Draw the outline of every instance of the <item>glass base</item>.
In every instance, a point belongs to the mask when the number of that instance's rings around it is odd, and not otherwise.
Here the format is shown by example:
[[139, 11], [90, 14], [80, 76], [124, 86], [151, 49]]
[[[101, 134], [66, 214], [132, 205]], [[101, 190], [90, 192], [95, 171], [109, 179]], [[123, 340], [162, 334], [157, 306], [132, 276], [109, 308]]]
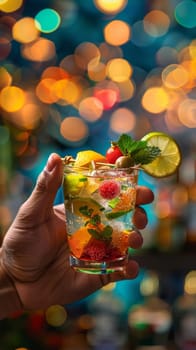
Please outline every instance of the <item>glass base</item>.
[[95, 261], [81, 260], [73, 256], [70, 256], [70, 264], [72, 268], [77, 271], [90, 274], [109, 274], [118, 271], [122, 271], [124, 270], [128, 260], [128, 256], [124, 256], [114, 260], [109, 261], [97, 262]]

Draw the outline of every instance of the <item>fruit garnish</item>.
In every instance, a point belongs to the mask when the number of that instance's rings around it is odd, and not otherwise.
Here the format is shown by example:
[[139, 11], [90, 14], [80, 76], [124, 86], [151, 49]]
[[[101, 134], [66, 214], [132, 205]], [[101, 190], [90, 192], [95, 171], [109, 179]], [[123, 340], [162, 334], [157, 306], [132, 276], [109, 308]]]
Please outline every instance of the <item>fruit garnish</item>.
[[83, 251], [84, 247], [90, 240], [92, 236], [90, 234], [87, 229], [87, 227], [80, 227], [72, 236], [68, 236], [69, 241], [69, 245], [71, 249], [71, 252], [79, 259]]
[[91, 239], [85, 247], [83, 251], [82, 258], [89, 258], [93, 260], [100, 261], [105, 257], [106, 253], [106, 243], [103, 241], [93, 238], [91, 238]]
[[126, 191], [121, 193], [119, 197], [115, 200], [112, 200], [109, 204], [111, 208], [111, 210], [107, 211], [105, 214], [105, 215], [108, 219], [112, 219], [117, 218], [128, 213], [129, 212], [134, 209], [135, 205], [136, 197], [136, 193], [135, 189], [130, 187]]
[[99, 194], [105, 199], [112, 199], [116, 197], [120, 194], [121, 188], [120, 183], [114, 180], [104, 180], [101, 184], [99, 188]]
[[104, 206], [103, 208], [102, 205], [93, 199], [89, 197], [85, 198], [86, 197], [75, 197], [77, 198], [72, 198], [66, 202], [66, 209], [72, 211], [75, 215], [80, 216], [87, 216], [87, 213], [89, 216], [92, 212], [95, 216], [95, 214], [100, 214], [100, 212], [104, 210]]
[[107, 150], [106, 155], [106, 159], [108, 163], [113, 164], [114, 164], [117, 159], [121, 156], [123, 155], [123, 154], [120, 149], [116, 144], [115, 142], [111, 142], [111, 145], [109, 149]]
[[86, 150], [82, 151], [79, 151], [77, 154], [74, 164], [75, 167], [79, 167], [88, 166], [91, 162], [98, 163], [96, 162], [105, 163], [106, 161], [106, 157], [105, 157], [101, 154], [92, 150]]
[[134, 162], [134, 157], [133, 159], [130, 154], [130, 157], [129, 155], [127, 156], [121, 156], [117, 159], [115, 163], [117, 168], [126, 168], [133, 167], [135, 165]]
[[113, 142], [122, 154], [117, 157], [114, 164], [115, 168], [121, 168], [138, 167], [142, 168], [145, 172], [154, 177], [165, 177], [175, 173], [179, 166], [181, 161], [181, 153], [178, 145], [174, 139], [170, 136], [162, 132], [150, 132], [144, 136], [141, 140], [133, 140], [130, 136], [126, 134], [122, 134], [117, 141], [118, 142]]
[[111, 244], [111, 242], [103, 241], [98, 240], [94, 238], [91, 238], [91, 239], [88, 243], [84, 248], [83, 252], [81, 256], [82, 259], [88, 259], [98, 261], [109, 260], [116, 259], [122, 256], [121, 251], [116, 247]]
[[75, 173], [71, 173], [73, 174], [66, 174], [66, 176], [64, 178], [64, 187], [63, 185], [64, 192], [64, 196], [66, 199], [68, 195], [74, 196], [79, 195], [79, 194], [81, 190], [85, 185], [87, 181], [87, 177], [81, 174]]
[[110, 240], [112, 235], [113, 230], [111, 226], [109, 225], [104, 225], [101, 221], [101, 217], [93, 208], [88, 206], [89, 205], [84, 205], [79, 208], [80, 213], [86, 218], [85, 225], [86, 227], [87, 225], [88, 232], [95, 238], [99, 240]]
[[[148, 144], [146, 140], [137, 140], [137, 141], [132, 139], [130, 135], [122, 134], [117, 142], [117, 144], [124, 156], [126, 156], [126, 162], [130, 161], [131, 166], [136, 165], [141, 165], [149, 163], [153, 161], [156, 157], [160, 155], [161, 151], [157, 145], [148, 145]], [[116, 164], [118, 160], [117, 158], [116, 162]]]
[[168, 176], [174, 174], [178, 168], [181, 162], [181, 153], [179, 147], [174, 139], [168, 135], [164, 133], [160, 132], [150, 132], [141, 139], [146, 142], [149, 147], [157, 147], [160, 149], [160, 153], [151, 163], [147, 164], [143, 164], [142, 167], [146, 173], [154, 177], [158, 177], [159, 178]]

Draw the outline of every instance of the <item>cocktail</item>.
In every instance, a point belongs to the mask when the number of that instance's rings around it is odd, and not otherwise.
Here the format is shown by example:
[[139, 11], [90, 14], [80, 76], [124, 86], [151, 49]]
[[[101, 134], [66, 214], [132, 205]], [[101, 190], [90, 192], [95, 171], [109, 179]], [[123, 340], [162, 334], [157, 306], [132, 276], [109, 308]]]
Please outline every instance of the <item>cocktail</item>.
[[[165, 146], [166, 145], [163, 141], [168, 141], [168, 136], [161, 133], [156, 133], [157, 142], [159, 142], [159, 147], [155, 142], [155, 135], [148, 140], [144, 139], [139, 141], [133, 141], [129, 135], [122, 135], [117, 142], [113, 143], [104, 156], [94, 151], [90, 150], [78, 152], [76, 159], [67, 156], [63, 159], [64, 163], [64, 178], [63, 185], [66, 216], [66, 224], [70, 254], [70, 264], [74, 269], [82, 272], [98, 274], [111, 273], [115, 271], [124, 270], [128, 257], [129, 237], [134, 229], [132, 218], [135, 207], [136, 197], [136, 188], [138, 181], [138, 176], [140, 169], [150, 172], [144, 168], [151, 163], [151, 170], [153, 167], [153, 162], [161, 161], [160, 157], [164, 158]], [[180, 152], [177, 145], [170, 137], [170, 161], [174, 150]], [[172, 165], [173, 171], [178, 167], [180, 158]], [[162, 169], [161, 173], [157, 174], [157, 166], [155, 166], [156, 172], [155, 176], [165, 176]], [[169, 170], [164, 163], [165, 172], [171, 173], [171, 165]]]

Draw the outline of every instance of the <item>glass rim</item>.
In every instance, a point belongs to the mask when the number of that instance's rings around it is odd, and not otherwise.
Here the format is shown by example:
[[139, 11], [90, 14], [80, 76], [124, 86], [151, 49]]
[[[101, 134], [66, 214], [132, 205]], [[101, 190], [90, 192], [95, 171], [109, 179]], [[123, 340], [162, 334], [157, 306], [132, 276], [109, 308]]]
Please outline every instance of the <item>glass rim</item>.
[[[117, 168], [113, 166], [104, 168], [92, 168], [85, 166], [75, 166], [68, 164], [64, 164], [64, 172], [67, 173], [77, 173], [79, 172], [84, 173], [85, 171], [85, 176], [94, 177], [99, 177], [104, 175], [105, 173], [105, 176], [112, 177], [116, 175], [121, 175], [121, 177], [126, 176], [134, 176], [138, 175], [138, 174], [141, 169], [138, 167], [121, 168]], [[110, 171], [114, 173], [112, 174], [106, 173]]]

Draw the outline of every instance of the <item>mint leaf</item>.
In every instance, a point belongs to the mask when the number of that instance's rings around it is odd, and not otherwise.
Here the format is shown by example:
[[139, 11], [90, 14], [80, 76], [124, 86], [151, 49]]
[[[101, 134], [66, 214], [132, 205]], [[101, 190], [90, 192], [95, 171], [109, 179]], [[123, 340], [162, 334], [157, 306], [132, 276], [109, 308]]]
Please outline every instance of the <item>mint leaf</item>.
[[95, 229], [91, 228], [89, 229], [88, 230], [88, 231], [93, 237], [97, 239], [101, 239], [100, 232]]
[[134, 156], [134, 162], [137, 164], [148, 164], [150, 163], [159, 156], [161, 152], [159, 148], [154, 146], [150, 147], [151, 146], [148, 146], [144, 149], [142, 149], [137, 152]]
[[112, 235], [113, 230], [111, 226], [107, 225], [106, 225], [103, 230], [102, 232], [102, 236], [103, 234], [104, 239], [110, 239]]
[[157, 157], [161, 154], [159, 147], [153, 146], [148, 146], [147, 141], [139, 140], [138, 141], [134, 140], [130, 136], [126, 134], [122, 134], [117, 142], [117, 144], [124, 156], [128, 156], [132, 159], [134, 164], [146, 164], [150, 163]]
[[134, 142], [130, 136], [125, 134], [122, 134], [119, 139], [117, 143], [118, 146], [123, 154], [125, 155], [129, 154]]

